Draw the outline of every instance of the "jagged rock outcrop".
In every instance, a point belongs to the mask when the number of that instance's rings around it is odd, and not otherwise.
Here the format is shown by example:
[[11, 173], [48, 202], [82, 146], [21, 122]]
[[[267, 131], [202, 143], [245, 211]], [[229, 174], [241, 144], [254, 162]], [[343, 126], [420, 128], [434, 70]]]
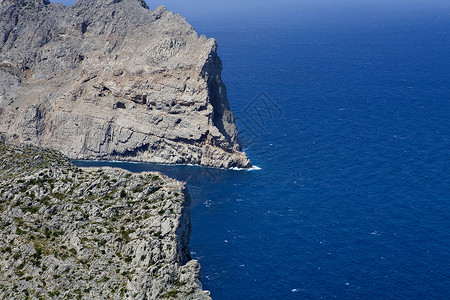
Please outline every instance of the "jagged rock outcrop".
[[178, 164], [192, 164], [228, 168], [234, 167], [249, 168], [251, 164], [241, 149], [234, 118], [229, 106], [225, 87], [221, 79], [222, 63], [217, 54], [216, 41], [199, 35], [183, 18], [168, 11], [162, 6], [150, 12], [142, 0], [77, 0], [75, 6], [67, 7], [44, 0], [0, 0], [0, 130], [7, 132], [8, 138], [17, 144], [25, 143], [56, 149], [72, 159], [126, 160]]
[[188, 245], [191, 230], [189, 200], [184, 184], [158, 173], [132, 174], [124, 170], [108, 168], [94, 169], [80, 169], [74, 166], [64, 157], [54, 150], [44, 150], [32, 146], [24, 147], [10, 146], [0, 143], [0, 241], [0, 299], [210, 299], [208, 292], [202, 290], [200, 280], [200, 266], [197, 261], [191, 260]]

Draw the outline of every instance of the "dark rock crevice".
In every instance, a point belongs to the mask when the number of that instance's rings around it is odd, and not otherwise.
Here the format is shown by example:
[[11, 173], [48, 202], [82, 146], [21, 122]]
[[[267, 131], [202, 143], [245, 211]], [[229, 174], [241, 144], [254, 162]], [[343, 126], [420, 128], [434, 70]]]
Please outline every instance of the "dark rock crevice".
[[138, 157], [140, 153], [144, 153], [148, 152], [150, 148], [150, 144], [147, 143], [147, 144], [142, 145], [133, 149], [129, 149], [124, 151], [125, 152], [118, 152], [115, 150], [111, 153], [111, 157], [114, 158], [120, 159], [129, 158], [134, 158]]
[[234, 121], [234, 116], [230, 109], [229, 103], [228, 101], [226, 87], [221, 78], [221, 74], [223, 67], [221, 59], [217, 54], [217, 45], [215, 45], [211, 52], [205, 65], [202, 70], [202, 76], [207, 81], [209, 100], [214, 109], [212, 117], [212, 122], [219, 130], [228, 142], [235, 150], [240, 151], [241, 149], [240, 141], [237, 135], [237, 130]]

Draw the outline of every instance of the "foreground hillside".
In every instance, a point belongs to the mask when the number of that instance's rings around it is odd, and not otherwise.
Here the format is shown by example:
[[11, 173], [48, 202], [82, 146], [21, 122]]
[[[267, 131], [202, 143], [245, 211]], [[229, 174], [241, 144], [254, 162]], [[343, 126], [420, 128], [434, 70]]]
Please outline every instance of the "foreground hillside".
[[29, 147], [8, 146], [0, 142], [0, 270], [0, 299], [145, 299], [168, 298], [193, 299], [209, 299], [209, 294], [201, 290], [200, 267], [197, 261], [190, 260], [188, 243], [190, 235], [189, 199], [184, 184], [157, 173], [132, 174], [124, 170], [107, 168], [89, 170], [77, 168], [56, 151]]

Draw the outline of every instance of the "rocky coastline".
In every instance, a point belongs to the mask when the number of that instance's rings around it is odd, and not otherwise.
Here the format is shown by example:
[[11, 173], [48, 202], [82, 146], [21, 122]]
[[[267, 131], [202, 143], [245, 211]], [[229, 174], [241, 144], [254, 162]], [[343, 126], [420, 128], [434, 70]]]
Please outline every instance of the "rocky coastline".
[[163, 6], [150, 11], [143, 0], [77, 0], [74, 6], [69, 7], [44, 0], [0, 0], [0, 269], [0, 299], [211, 299], [209, 292], [202, 289], [200, 263], [190, 258], [189, 241], [191, 232], [190, 199], [184, 183], [155, 172], [135, 174], [115, 168], [77, 168], [70, 160], [104, 160], [133, 161], [170, 164], [189, 164], [220, 168], [252, 168], [251, 162], [242, 151], [234, 116], [228, 102], [226, 88], [221, 78], [222, 64], [218, 54], [216, 41], [197, 34], [184, 18], [169, 11]]

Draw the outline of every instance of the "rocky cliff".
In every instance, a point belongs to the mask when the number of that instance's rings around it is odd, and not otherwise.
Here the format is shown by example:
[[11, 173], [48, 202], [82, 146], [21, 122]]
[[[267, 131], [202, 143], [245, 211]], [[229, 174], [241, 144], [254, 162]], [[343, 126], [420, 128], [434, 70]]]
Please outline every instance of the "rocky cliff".
[[77, 168], [57, 152], [33, 147], [14, 147], [0, 143], [0, 231], [0, 299], [210, 299], [208, 292], [202, 291], [200, 280], [200, 267], [197, 261], [190, 259], [188, 243], [190, 235], [189, 199], [184, 184], [157, 173], [132, 174], [120, 169], [105, 168], [90, 170]]
[[183, 18], [168, 11], [162, 6], [150, 12], [142, 0], [77, 0], [75, 6], [68, 7], [58, 4], [50, 4], [48, 0], [0, 0], [0, 131], [5, 131], [14, 144], [30, 144], [57, 149], [71, 159], [92, 159], [123, 160], [178, 164], [194, 164], [227, 168], [236, 167], [249, 168], [251, 164], [241, 149], [233, 114], [230, 110], [224, 85], [221, 78], [222, 63], [217, 54], [216, 41], [199, 35]]

